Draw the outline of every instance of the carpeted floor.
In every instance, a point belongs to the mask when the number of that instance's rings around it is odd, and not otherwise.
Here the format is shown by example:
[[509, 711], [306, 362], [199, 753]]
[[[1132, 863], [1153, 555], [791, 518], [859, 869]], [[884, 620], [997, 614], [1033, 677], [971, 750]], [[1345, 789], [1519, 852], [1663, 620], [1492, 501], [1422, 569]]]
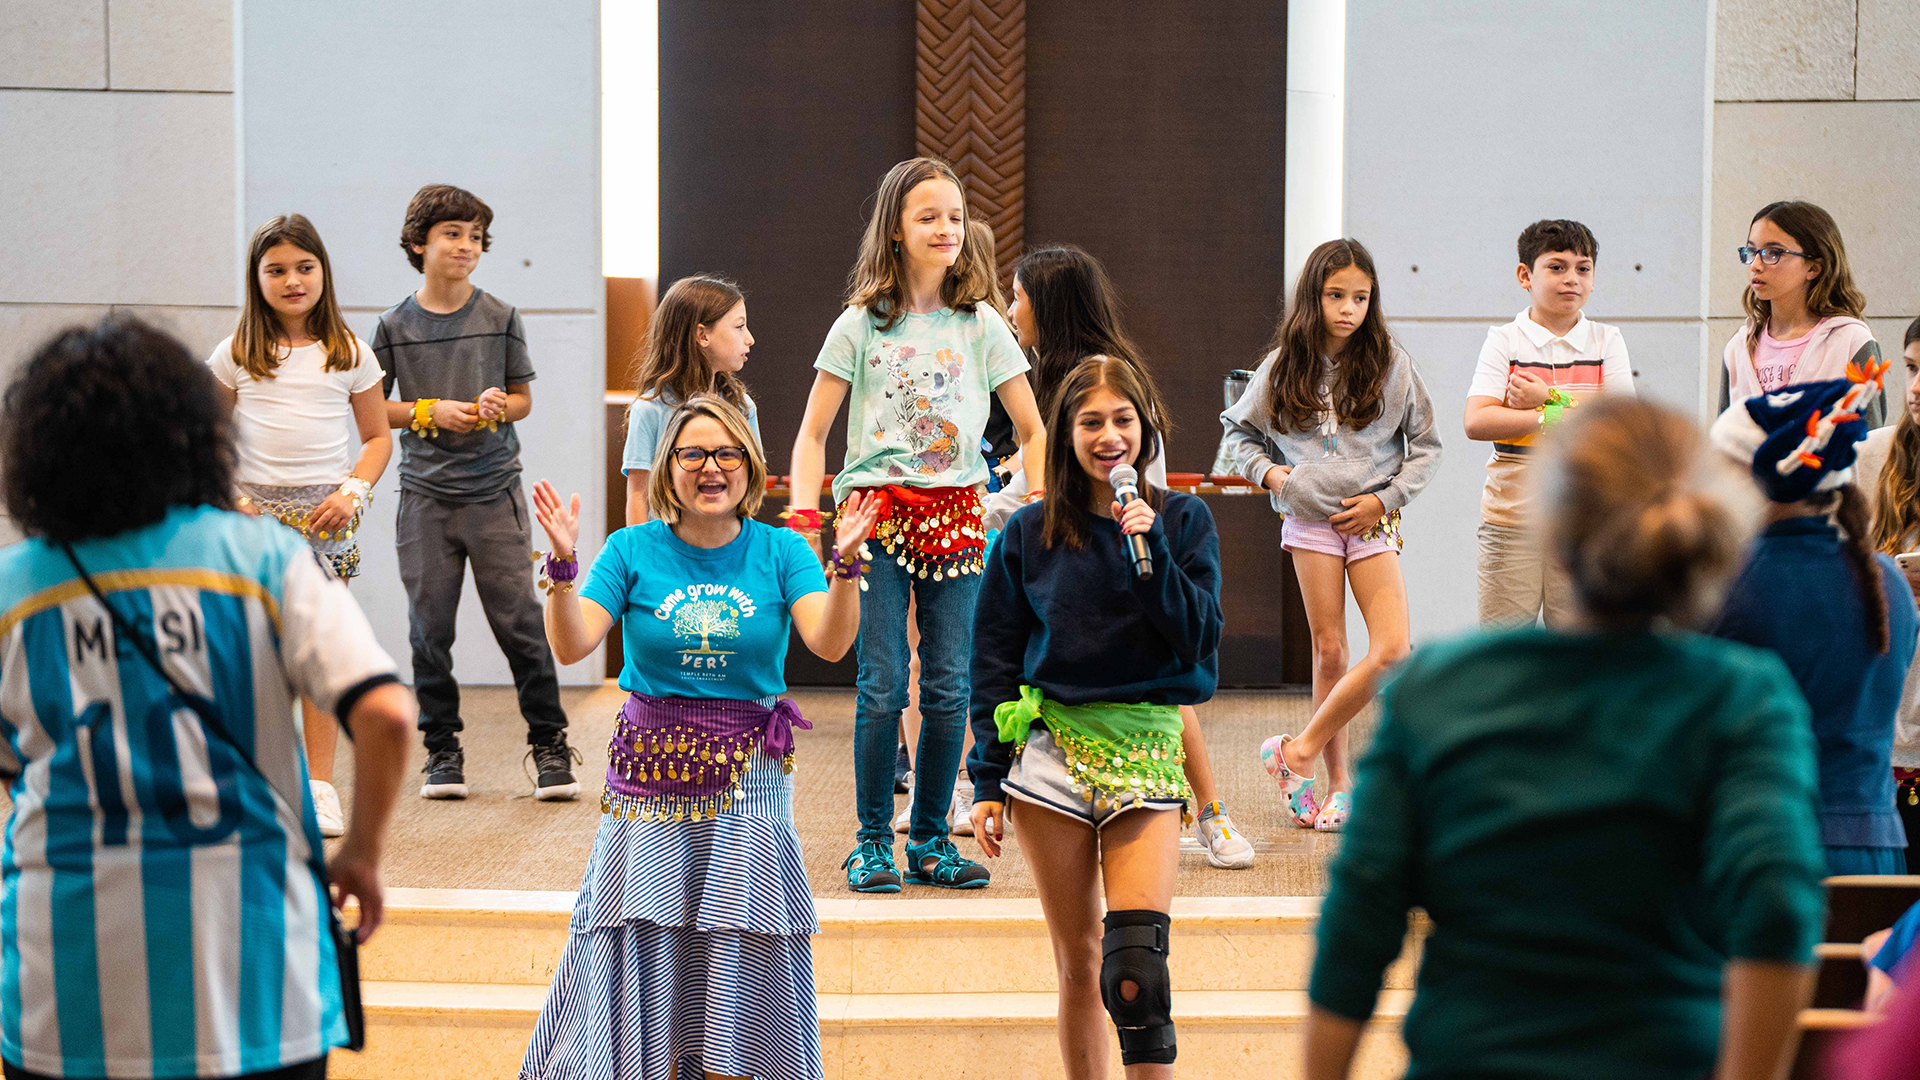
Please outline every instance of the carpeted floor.
[[[416, 797], [417, 780], [410, 780], [392, 823], [383, 878], [391, 886], [557, 890], [577, 888], [599, 819], [598, 797], [613, 716], [623, 696], [616, 688], [567, 691], [563, 698], [572, 721], [571, 738], [583, 755], [581, 800], [550, 805], [533, 801], [524, 761], [526, 735], [509, 687], [465, 690], [467, 776], [472, 795], [464, 802], [430, 802]], [[1303, 728], [1310, 711], [1306, 697], [1276, 693], [1230, 692], [1199, 709], [1224, 802], [1258, 849], [1254, 867], [1240, 872], [1211, 869], [1188, 830], [1181, 857], [1180, 895], [1202, 896], [1318, 895], [1325, 888], [1325, 863], [1338, 844], [1337, 836], [1296, 829], [1289, 823], [1273, 784], [1256, 757], [1259, 744], [1270, 734]], [[797, 732], [796, 822], [815, 896], [847, 896], [841, 866], [854, 836], [852, 753], [853, 704], [851, 691], [799, 690], [793, 694], [815, 729]], [[1031, 877], [1018, 847], [1017, 828], [1001, 858], [990, 863], [996, 877], [992, 888], [966, 893], [911, 886], [904, 895], [1002, 897], [1033, 896]], [[343, 744], [338, 779], [343, 800], [351, 801], [351, 752]], [[1356, 721], [1352, 732], [1362, 745], [1372, 727], [1371, 709]], [[965, 854], [980, 859], [979, 849], [969, 838], [956, 838]], [[417, 744], [411, 753], [416, 770], [425, 758]]]

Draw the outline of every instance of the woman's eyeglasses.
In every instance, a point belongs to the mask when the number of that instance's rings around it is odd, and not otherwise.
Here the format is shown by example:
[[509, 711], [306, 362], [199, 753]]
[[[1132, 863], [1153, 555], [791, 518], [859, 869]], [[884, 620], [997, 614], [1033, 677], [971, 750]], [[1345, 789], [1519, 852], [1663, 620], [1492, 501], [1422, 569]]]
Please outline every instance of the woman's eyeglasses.
[[730, 472], [739, 469], [747, 460], [746, 448], [734, 446], [722, 446], [710, 449], [698, 447], [676, 447], [672, 452], [677, 464], [685, 471], [694, 472], [701, 471], [710, 456], [719, 469]]
[[1805, 253], [1786, 249], [1776, 246], [1770, 246], [1758, 249], [1743, 245], [1737, 250], [1742, 265], [1750, 265], [1757, 259], [1766, 266], [1776, 266], [1784, 256], [1790, 255], [1806, 259], [1813, 258]]

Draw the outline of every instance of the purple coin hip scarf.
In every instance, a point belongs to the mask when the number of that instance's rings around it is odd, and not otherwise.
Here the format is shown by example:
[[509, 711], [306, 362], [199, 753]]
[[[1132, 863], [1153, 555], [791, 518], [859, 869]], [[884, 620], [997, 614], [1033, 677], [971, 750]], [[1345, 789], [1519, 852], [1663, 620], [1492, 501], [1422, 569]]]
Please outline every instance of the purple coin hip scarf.
[[634, 692], [623, 705], [609, 747], [609, 767], [602, 799], [602, 813], [638, 820], [710, 820], [746, 795], [739, 785], [757, 746], [781, 761], [785, 773], [793, 772], [793, 728], [812, 729], [791, 700], [779, 699], [771, 709], [745, 700], [656, 697]]

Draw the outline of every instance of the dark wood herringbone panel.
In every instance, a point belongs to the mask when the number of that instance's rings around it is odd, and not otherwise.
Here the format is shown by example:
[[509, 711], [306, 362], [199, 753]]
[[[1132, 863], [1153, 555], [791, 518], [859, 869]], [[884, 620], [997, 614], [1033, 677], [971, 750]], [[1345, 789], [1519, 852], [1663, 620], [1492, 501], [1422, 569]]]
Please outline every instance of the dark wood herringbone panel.
[[1024, 0], [920, 0], [917, 7], [916, 139], [918, 153], [947, 159], [965, 182], [974, 213], [992, 227], [1004, 286], [1008, 272], [1023, 252], [1025, 227], [1026, 16]]

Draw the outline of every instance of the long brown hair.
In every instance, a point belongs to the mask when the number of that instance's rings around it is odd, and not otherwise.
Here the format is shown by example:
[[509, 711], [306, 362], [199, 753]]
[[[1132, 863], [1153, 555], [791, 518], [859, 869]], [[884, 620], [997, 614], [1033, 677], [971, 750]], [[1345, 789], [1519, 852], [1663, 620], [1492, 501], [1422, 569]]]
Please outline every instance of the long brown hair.
[[[1267, 351], [1279, 353], [1270, 371], [1273, 405], [1271, 420], [1274, 430], [1296, 432], [1313, 429], [1322, 411], [1331, 408], [1340, 422], [1359, 430], [1381, 416], [1384, 381], [1391, 366], [1393, 345], [1380, 305], [1378, 278], [1371, 255], [1357, 240], [1341, 239], [1323, 243], [1310, 252], [1294, 290], [1292, 305], [1278, 325]], [[1369, 277], [1372, 288], [1366, 315], [1337, 357], [1330, 403], [1320, 396], [1326, 345], [1326, 329], [1320, 299], [1328, 276], [1351, 265]]]
[[1853, 570], [1865, 609], [1869, 637], [1877, 653], [1886, 654], [1890, 647], [1890, 625], [1888, 604], [1882, 579], [1882, 570], [1870, 542], [1871, 531], [1866, 498], [1854, 484], [1846, 483], [1830, 494], [1827, 505], [1844, 536], [1842, 550]]
[[250, 240], [246, 269], [247, 290], [240, 321], [232, 338], [231, 355], [238, 366], [254, 379], [271, 379], [283, 357], [280, 343], [284, 330], [278, 315], [267, 302], [259, 278], [260, 263], [270, 249], [284, 242], [312, 255], [321, 266], [321, 295], [305, 315], [305, 332], [321, 344], [326, 355], [325, 370], [332, 372], [353, 370], [361, 361], [359, 349], [338, 308], [329, 258], [316, 230], [302, 214], [290, 214], [273, 217], [257, 229]]
[[[1103, 266], [1090, 254], [1074, 245], [1049, 245], [1028, 251], [1016, 264], [1014, 275], [1026, 296], [1036, 331], [1031, 379], [1043, 415], [1048, 414], [1055, 394], [1069, 371], [1089, 357], [1100, 355], [1142, 364], [1140, 352], [1120, 324], [1120, 301]], [[1163, 415], [1154, 418], [1163, 431], [1168, 423]]]
[[653, 399], [669, 393], [676, 404], [686, 403], [703, 393], [718, 394], [737, 409], [746, 409], [746, 387], [734, 372], [712, 370], [696, 338], [699, 328], [715, 324], [745, 298], [737, 284], [716, 274], [696, 274], [678, 280], [666, 291], [653, 314], [633, 368], [638, 399]]
[[[1097, 355], [1084, 361], [1067, 374], [1053, 396], [1053, 407], [1046, 415], [1046, 478], [1043, 541], [1047, 546], [1081, 547], [1094, 515], [1090, 507], [1093, 484], [1074, 451], [1074, 418], [1092, 392], [1103, 387], [1134, 404], [1142, 436], [1134, 466], [1142, 475], [1162, 451], [1162, 439], [1156, 419], [1164, 414], [1163, 402], [1151, 378], [1135, 364], [1121, 359]], [[1162, 493], [1150, 484], [1142, 484], [1141, 496], [1157, 511], [1163, 503]]]
[[[1788, 235], [1809, 260], [1819, 263], [1819, 273], [1807, 284], [1807, 308], [1818, 319], [1842, 314], [1860, 319], [1865, 306], [1864, 296], [1854, 284], [1839, 228], [1829, 213], [1813, 203], [1795, 200], [1770, 203], [1755, 214], [1749, 226], [1766, 219]], [[1750, 356], [1756, 352], [1761, 334], [1770, 321], [1771, 303], [1756, 297], [1750, 284], [1743, 293], [1743, 307], [1749, 319], [1747, 341]]]
[[[1889, 453], [1878, 479], [1872, 528], [1872, 543], [1877, 550], [1891, 554], [1904, 553], [1920, 528], [1920, 424], [1916, 424], [1909, 409], [1902, 407], [1892, 435]], [[1916, 319], [1905, 331], [1903, 351], [1920, 339], [1920, 319]]]
[[1682, 627], [1701, 625], [1718, 610], [1726, 588], [1737, 571], [1757, 511], [1758, 495], [1732, 479], [1732, 469], [1711, 451], [1696, 425], [1684, 415], [1643, 399], [1610, 395], [1577, 410], [1549, 451], [1542, 479], [1544, 526], [1551, 552], [1567, 572], [1579, 607], [1596, 625], [1613, 630], [1644, 630], [1663, 620]]
[[996, 257], [997, 244], [992, 228], [985, 220], [968, 215], [965, 240], [960, 256], [974, 260], [965, 273], [970, 277], [983, 277], [989, 289], [983, 300], [1005, 319], [1008, 307], [1007, 298], [1001, 286]]
[[[892, 234], [900, 225], [907, 193], [924, 181], [942, 178], [955, 184], [966, 207], [965, 186], [949, 164], [937, 158], [919, 157], [896, 164], [884, 177], [876, 193], [873, 212], [864, 232], [858, 256], [850, 273], [846, 305], [866, 308], [885, 330], [891, 328], [905, 312], [905, 258], [898, 250]], [[941, 290], [942, 304], [957, 311], [971, 313], [978, 303], [989, 300], [997, 287], [990, 257], [984, 261], [968, 250], [978, 243], [971, 229], [963, 229], [962, 249], [943, 280]], [[968, 208], [963, 217], [969, 224], [973, 216]]]

